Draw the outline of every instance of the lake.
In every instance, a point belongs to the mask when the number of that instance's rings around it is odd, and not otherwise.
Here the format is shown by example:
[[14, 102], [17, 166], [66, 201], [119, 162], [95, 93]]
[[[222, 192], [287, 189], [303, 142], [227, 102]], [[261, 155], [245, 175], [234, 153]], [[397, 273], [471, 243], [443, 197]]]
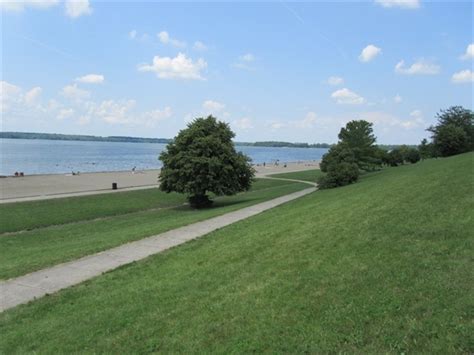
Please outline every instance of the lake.
[[[22, 172], [28, 175], [35, 174], [68, 173], [72, 171], [89, 172], [116, 171], [130, 170], [135, 166], [137, 170], [156, 169], [161, 168], [161, 163], [158, 159], [158, 155], [165, 149], [166, 144], [146, 143], [98, 142], [14, 139], [0, 139], [0, 148], [1, 160], [0, 175], [12, 175], [15, 171]], [[237, 151], [241, 151], [250, 157], [255, 164], [272, 163], [277, 159], [281, 163], [288, 162], [320, 160], [328, 150], [324, 148], [286, 148], [266, 147], [236, 146]]]

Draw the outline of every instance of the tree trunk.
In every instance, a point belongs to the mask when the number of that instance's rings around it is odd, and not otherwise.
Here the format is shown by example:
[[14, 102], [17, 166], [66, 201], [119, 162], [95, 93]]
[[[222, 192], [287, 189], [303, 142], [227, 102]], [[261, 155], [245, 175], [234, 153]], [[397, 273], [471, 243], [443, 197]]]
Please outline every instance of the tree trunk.
[[211, 206], [213, 202], [205, 193], [200, 193], [202, 194], [197, 194], [193, 195], [188, 198], [190, 204], [192, 208], [207, 208]]

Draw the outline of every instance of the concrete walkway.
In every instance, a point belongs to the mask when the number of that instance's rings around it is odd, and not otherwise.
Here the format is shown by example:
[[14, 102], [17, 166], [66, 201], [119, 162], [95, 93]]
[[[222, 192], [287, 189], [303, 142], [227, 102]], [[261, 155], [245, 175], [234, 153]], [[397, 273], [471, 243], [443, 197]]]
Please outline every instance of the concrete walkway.
[[125, 244], [102, 252], [84, 257], [77, 260], [57, 265], [19, 277], [0, 282], [0, 312], [77, 284], [129, 263], [140, 260], [191, 240], [198, 238], [218, 229], [250, 217], [316, 191], [316, 184], [305, 181], [291, 180], [314, 185], [312, 187], [219, 216], [136, 241]]

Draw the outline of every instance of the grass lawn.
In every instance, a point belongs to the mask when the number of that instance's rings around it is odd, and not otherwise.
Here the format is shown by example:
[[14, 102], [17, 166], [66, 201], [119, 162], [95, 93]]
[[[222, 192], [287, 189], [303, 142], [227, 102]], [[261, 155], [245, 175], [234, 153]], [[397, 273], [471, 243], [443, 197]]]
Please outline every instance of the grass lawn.
[[[164, 204], [160, 204], [161, 199], [155, 197], [165, 195], [153, 188], [147, 193], [154, 196], [147, 201], [156, 200], [158, 207], [169, 207], [159, 209], [147, 202], [149, 210], [127, 213], [127, 197], [110, 198], [110, 194], [54, 200], [51, 213], [62, 214], [56, 201], [62, 201], [65, 219], [75, 220], [67, 224], [53, 225], [28, 231], [0, 235], [0, 280], [17, 276], [49, 266], [111, 248], [129, 241], [136, 240], [219, 215], [309, 187], [305, 184], [265, 179], [258, 179], [250, 191], [230, 197], [221, 197], [216, 199], [213, 208], [204, 210], [193, 210], [187, 206], [183, 206], [184, 198], [176, 194]], [[40, 219], [37, 215], [45, 217], [48, 224], [61, 220], [61, 216], [51, 216], [46, 212], [51, 201], [43, 201], [32, 210], [29, 201], [22, 207], [32, 215], [29, 221]], [[98, 213], [97, 217], [103, 218], [91, 220], [91, 214], [84, 215], [81, 208], [91, 205], [92, 201], [97, 201], [99, 206], [95, 209]], [[142, 196], [143, 190], [123, 193], [131, 197], [132, 202], [138, 200], [137, 196]], [[102, 212], [115, 210], [115, 215], [105, 218]], [[16, 204], [15, 208], [22, 211], [21, 204]], [[174, 198], [175, 204], [170, 203]]]
[[252, 352], [285, 353], [289, 352], [376, 353], [474, 353], [473, 311], [474, 307], [473, 258], [473, 153], [450, 158], [424, 161], [415, 165], [391, 168], [364, 176], [359, 183], [337, 189], [320, 191], [212, 233], [207, 236], [111, 272], [79, 285], [0, 314], [0, 353], [48, 352], [52, 353], [83, 352], [134, 353], [157, 352], [207, 353]]
[[294, 179], [312, 182], [316, 182], [317, 178], [323, 174], [319, 169], [312, 169], [314, 170], [309, 170], [297, 172], [283, 173], [270, 175], [271, 177], [282, 178], [290, 179]]
[[164, 208], [185, 203], [186, 199], [184, 195], [173, 193], [168, 194], [159, 190], [157, 187], [151, 189], [93, 195], [80, 197], [75, 197], [37, 201], [2, 204], [0, 206], [0, 233], [11, 232], [36, 228], [102, 217], [118, 215], [155, 208]]

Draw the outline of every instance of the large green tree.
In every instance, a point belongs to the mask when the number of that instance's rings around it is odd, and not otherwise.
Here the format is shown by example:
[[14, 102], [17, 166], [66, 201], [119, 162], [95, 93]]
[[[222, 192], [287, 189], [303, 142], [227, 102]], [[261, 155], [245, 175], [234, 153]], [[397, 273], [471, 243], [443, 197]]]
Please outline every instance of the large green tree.
[[441, 156], [449, 156], [462, 153], [469, 151], [474, 150], [474, 115], [473, 111], [464, 108], [460, 106], [453, 106], [445, 110], [441, 110], [437, 115], [438, 121], [436, 125], [429, 128], [428, 129], [432, 134], [433, 143], [436, 150]]
[[232, 140], [235, 136], [227, 123], [221, 122], [210, 115], [206, 118], [198, 118], [189, 124], [186, 129], [181, 130], [172, 143], [168, 144], [167, 149], [161, 153], [160, 160], [164, 163], [160, 175], [160, 189], [167, 192], [177, 192], [187, 194], [191, 205], [197, 208], [209, 206], [212, 202], [207, 193], [212, 193], [216, 195], [232, 195], [249, 189], [253, 180], [255, 172], [247, 156], [235, 150]]
[[378, 159], [377, 149], [375, 144], [376, 138], [373, 132], [373, 124], [364, 120], [354, 120], [347, 123], [346, 127], [342, 128], [338, 136], [340, 144], [349, 149], [354, 153], [356, 163], [361, 170], [372, 170], [381, 164], [379, 157]]
[[331, 188], [346, 185], [357, 181], [359, 176], [359, 170], [371, 170], [382, 163], [381, 155], [380, 151], [375, 144], [376, 139], [373, 133], [372, 124], [363, 120], [358, 121], [351, 121], [339, 132], [339, 142], [334, 146], [324, 155], [320, 165], [322, 171], [327, 173], [318, 180], [318, 184], [320, 188]]

